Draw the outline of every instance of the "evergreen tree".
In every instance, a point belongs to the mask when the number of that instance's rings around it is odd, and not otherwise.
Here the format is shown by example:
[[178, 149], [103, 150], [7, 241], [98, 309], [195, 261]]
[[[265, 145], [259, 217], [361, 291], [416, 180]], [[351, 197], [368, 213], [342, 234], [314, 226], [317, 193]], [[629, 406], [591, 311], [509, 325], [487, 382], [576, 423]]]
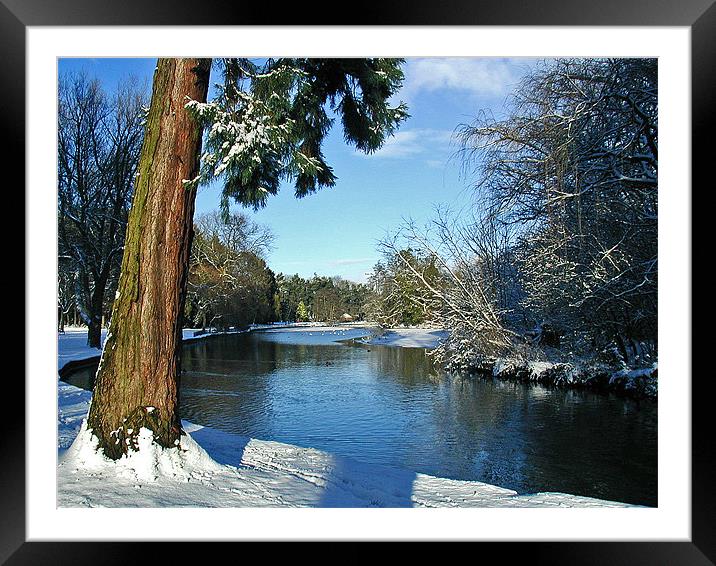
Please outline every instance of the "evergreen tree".
[[393, 241], [389, 240], [381, 243], [386, 261], [376, 264], [369, 278], [369, 283], [373, 291], [373, 295], [369, 305], [370, 315], [372, 319], [386, 326], [404, 325], [409, 326], [427, 323], [434, 313], [436, 305], [431, 289], [441, 288], [440, 275], [435, 263], [435, 256], [416, 249], [398, 249]]
[[300, 322], [308, 320], [309, 316], [308, 310], [303, 301], [299, 301], [296, 311], [296, 321]]
[[[178, 405], [182, 331], [181, 320], [185, 301], [193, 227], [194, 201], [198, 184], [218, 177], [223, 180], [222, 206], [226, 214], [231, 199], [245, 206], [264, 207], [270, 194], [277, 194], [281, 180], [293, 180], [297, 198], [335, 184], [335, 177], [322, 152], [322, 144], [333, 123], [329, 109], [341, 119], [345, 141], [363, 152], [374, 152], [407, 116], [405, 105], [391, 107], [388, 102], [402, 84], [401, 60], [389, 59], [270, 59], [260, 65], [244, 59], [225, 59], [218, 62], [224, 80], [216, 100], [206, 103], [211, 59], [159, 59], [155, 73], [152, 97], [128, 227], [117, 296], [113, 306], [110, 330], [97, 375], [88, 425], [106, 455], [114, 460], [137, 447], [137, 436], [142, 426], [153, 431], [155, 442], [164, 447], [179, 446], [181, 432]], [[206, 128], [206, 151], [201, 155], [202, 129]]]

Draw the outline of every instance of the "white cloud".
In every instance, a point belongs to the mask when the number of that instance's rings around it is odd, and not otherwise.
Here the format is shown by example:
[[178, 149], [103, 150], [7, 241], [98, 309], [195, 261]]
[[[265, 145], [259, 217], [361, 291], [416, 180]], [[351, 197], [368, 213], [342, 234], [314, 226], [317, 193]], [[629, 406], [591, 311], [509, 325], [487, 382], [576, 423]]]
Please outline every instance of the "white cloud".
[[449, 148], [452, 141], [453, 132], [446, 130], [424, 129], [407, 129], [399, 130], [392, 136], [387, 139], [381, 149], [374, 153], [366, 155], [369, 157], [392, 158], [402, 158], [415, 157], [428, 152], [434, 155], [436, 151], [443, 153]]
[[377, 261], [375, 258], [357, 258], [355, 259], [341, 259], [333, 260], [326, 263], [330, 266], [345, 266], [358, 265]]
[[420, 91], [432, 91], [448, 89], [460, 91], [474, 95], [500, 97], [506, 96], [516, 84], [529, 64], [528, 60], [511, 61], [506, 59], [490, 58], [435, 58], [433, 59], [407, 59], [404, 70], [405, 76], [404, 86], [398, 96], [405, 100], [412, 100]]

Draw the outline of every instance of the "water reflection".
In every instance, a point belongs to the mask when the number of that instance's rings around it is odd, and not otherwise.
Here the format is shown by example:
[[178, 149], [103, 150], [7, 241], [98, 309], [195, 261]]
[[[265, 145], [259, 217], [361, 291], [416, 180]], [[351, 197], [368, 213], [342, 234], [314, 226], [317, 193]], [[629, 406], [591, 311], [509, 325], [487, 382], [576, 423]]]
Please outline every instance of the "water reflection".
[[521, 492], [556, 491], [649, 505], [657, 504], [657, 426], [655, 405], [581, 391], [564, 390], [441, 374], [423, 349], [388, 347], [334, 342], [362, 335], [359, 329], [344, 333], [324, 332], [272, 332], [216, 337], [184, 346], [180, 407], [182, 417], [198, 424], [248, 436], [317, 448], [359, 460], [450, 478], [480, 480]]

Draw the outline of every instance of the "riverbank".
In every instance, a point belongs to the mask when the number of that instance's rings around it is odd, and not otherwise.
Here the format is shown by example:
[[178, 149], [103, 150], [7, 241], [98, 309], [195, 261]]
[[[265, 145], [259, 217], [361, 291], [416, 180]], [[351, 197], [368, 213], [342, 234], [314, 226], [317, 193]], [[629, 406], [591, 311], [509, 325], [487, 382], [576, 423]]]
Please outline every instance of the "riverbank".
[[[322, 451], [226, 433], [183, 421], [187, 434], [182, 440], [181, 451], [159, 449], [145, 436], [146, 447], [129, 458], [114, 463], [105, 459], [95, 451], [88, 433], [82, 428], [89, 406], [91, 393], [58, 381], [58, 505], [64, 507], [160, 507], [164, 506], [235, 507], [602, 507], [620, 507], [628, 505], [572, 495], [549, 493], [520, 495], [511, 490], [480, 482], [450, 480], [404, 470], [359, 462]], [[88, 350], [96, 356], [97, 350], [82, 348], [83, 333], [68, 333], [59, 337], [58, 367], [62, 360], [76, 359]]]
[[[637, 399], [649, 399], [656, 400], [658, 395], [658, 364], [655, 363], [648, 367], [616, 369], [605, 364], [591, 363], [587, 361], [569, 363], [561, 362], [528, 360], [517, 358], [492, 358], [485, 357], [466, 360], [456, 358], [447, 360], [446, 370], [488, 378], [525, 383], [531, 383], [555, 387], [582, 388], [605, 393], [613, 393]], [[394, 328], [360, 341], [370, 344], [401, 347], [436, 348], [449, 337], [449, 332], [442, 329], [420, 328]]]
[[649, 367], [616, 369], [603, 364], [584, 362], [576, 362], [572, 363], [544, 361], [533, 361], [516, 358], [486, 358], [467, 364], [447, 364], [448, 370], [508, 381], [538, 384], [553, 387], [581, 388], [603, 393], [612, 393], [636, 399], [645, 399], [656, 400], [658, 396], [658, 364], [655, 363]]

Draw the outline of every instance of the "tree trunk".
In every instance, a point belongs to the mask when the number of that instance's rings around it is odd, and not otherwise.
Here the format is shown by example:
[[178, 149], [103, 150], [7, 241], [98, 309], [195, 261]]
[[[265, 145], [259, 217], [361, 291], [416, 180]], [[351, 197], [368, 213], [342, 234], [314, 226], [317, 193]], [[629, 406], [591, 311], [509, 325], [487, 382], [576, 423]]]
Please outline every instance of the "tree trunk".
[[117, 294], [113, 306], [109, 332], [98, 371], [87, 425], [99, 440], [99, 446], [109, 458], [118, 459], [130, 449], [136, 449], [136, 437], [141, 427], [152, 429], [156, 443], [164, 447], [178, 446], [181, 432], [178, 411], [178, 397], [182, 335], [181, 321], [185, 298], [191, 244], [196, 185], [184, 183], [198, 175], [202, 131], [184, 108], [189, 98], [203, 103], [206, 99], [211, 59], [160, 59], [155, 73], [152, 96], [131, 211], [128, 220], [125, 246]]
[[101, 345], [102, 315], [104, 296], [106, 285], [106, 277], [95, 280], [94, 289], [92, 293], [89, 308], [88, 336], [87, 345], [90, 347], [100, 349]]
[[90, 313], [90, 320], [88, 326], [87, 345], [92, 348], [101, 349], [101, 325], [99, 317], [96, 313]]

